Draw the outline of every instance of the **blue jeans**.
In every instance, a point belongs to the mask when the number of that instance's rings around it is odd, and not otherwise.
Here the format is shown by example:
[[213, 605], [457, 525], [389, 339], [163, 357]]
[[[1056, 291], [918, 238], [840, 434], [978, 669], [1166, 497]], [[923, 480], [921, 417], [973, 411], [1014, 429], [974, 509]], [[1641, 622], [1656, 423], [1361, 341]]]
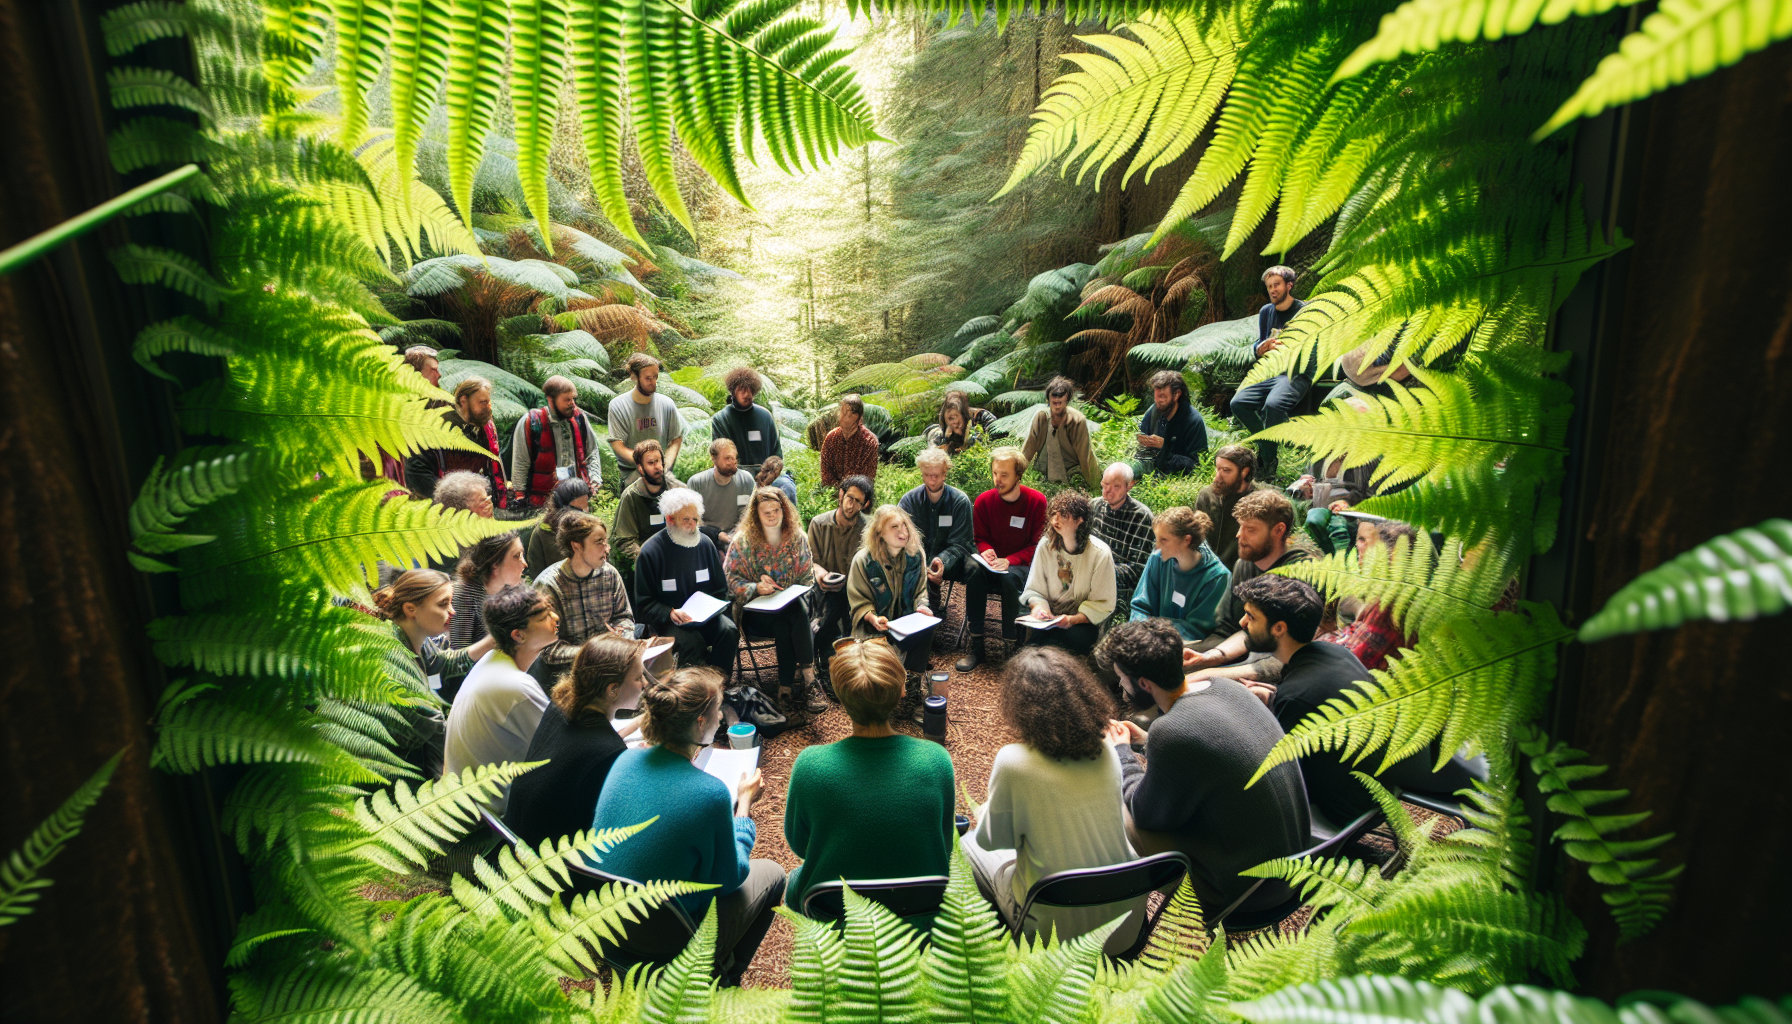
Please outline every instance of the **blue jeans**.
[[[1293, 409], [1300, 403], [1312, 386], [1311, 377], [1284, 374], [1240, 390], [1233, 397], [1231, 407], [1232, 415], [1254, 434], [1287, 421]], [[1277, 468], [1277, 443], [1260, 439], [1257, 443], [1257, 478], [1266, 480], [1274, 476]]]

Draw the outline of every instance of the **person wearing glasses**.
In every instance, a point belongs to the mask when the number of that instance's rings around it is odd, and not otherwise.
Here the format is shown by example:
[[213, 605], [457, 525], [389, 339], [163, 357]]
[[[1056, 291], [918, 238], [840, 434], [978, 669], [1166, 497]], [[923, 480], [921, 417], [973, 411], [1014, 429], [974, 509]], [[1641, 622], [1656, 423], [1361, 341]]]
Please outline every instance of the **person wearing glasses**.
[[626, 749], [627, 737], [637, 732], [638, 720], [630, 719], [619, 728], [611, 722], [618, 710], [636, 708], [645, 682], [652, 677], [642, 658], [649, 643], [612, 632], [594, 636], [578, 648], [570, 670], [552, 686], [549, 703], [522, 760], [547, 762], [512, 782], [504, 821], [534, 851], [544, 840], [572, 836], [591, 827], [599, 794], [615, 760]]

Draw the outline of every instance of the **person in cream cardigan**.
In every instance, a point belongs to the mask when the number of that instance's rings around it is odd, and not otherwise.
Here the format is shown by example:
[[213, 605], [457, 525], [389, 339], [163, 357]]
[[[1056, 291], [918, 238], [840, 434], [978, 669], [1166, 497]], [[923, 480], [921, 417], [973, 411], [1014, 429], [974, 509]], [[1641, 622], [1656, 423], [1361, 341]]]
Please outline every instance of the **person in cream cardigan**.
[[1023, 643], [1056, 646], [1079, 655], [1089, 655], [1098, 641], [1100, 626], [1117, 610], [1116, 573], [1111, 550], [1102, 540], [1091, 536], [1091, 502], [1081, 492], [1063, 491], [1051, 498], [1047, 511], [1048, 528], [1036, 551], [1021, 600], [1030, 607], [1029, 620], [1054, 624], [1049, 628], [1023, 627]]

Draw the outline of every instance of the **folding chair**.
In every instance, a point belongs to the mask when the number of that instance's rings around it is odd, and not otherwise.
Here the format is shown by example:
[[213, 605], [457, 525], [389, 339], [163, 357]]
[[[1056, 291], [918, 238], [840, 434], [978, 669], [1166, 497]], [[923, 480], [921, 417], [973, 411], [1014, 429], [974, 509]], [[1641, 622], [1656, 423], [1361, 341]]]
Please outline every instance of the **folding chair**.
[[[1017, 939], [1021, 934], [1034, 905], [1068, 908], [1100, 906], [1134, 900], [1160, 889], [1174, 889], [1191, 868], [1186, 854], [1174, 850], [1110, 866], [1066, 870], [1052, 873], [1036, 881], [1030, 888], [1015, 921], [1009, 924]], [[1148, 918], [1141, 922], [1140, 937], [1145, 936], [1154, 922]], [[1131, 949], [1143, 948], [1136, 939]]]
[[[1315, 808], [1310, 808], [1311, 838], [1314, 845], [1292, 856], [1291, 860], [1334, 855], [1372, 829], [1384, 818], [1378, 806], [1366, 812], [1342, 827], [1334, 826]], [[1213, 925], [1225, 924], [1235, 932], [1265, 927], [1278, 923], [1299, 909], [1303, 901], [1298, 893], [1277, 906], [1251, 912], [1239, 912], [1239, 908], [1268, 880], [1259, 878], [1218, 916], [1210, 920]]]
[[[742, 668], [743, 658], [751, 665], [753, 686], [764, 690], [761, 684], [763, 673], [767, 668], [776, 669], [775, 638], [750, 632], [745, 625], [744, 616], [738, 619], [740, 634], [733, 674], [737, 678], [745, 676]], [[758, 652], [771, 652], [772, 660], [769, 666], [761, 666], [758, 660]]]
[[[944, 581], [941, 587], [940, 607], [934, 610], [942, 619], [941, 625], [935, 628], [941, 632], [940, 639], [945, 646], [935, 645], [935, 649], [944, 652], [956, 651], [962, 646], [968, 634], [969, 615], [968, 607], [962, 615], [956, 631], [948, 633], [948, 627], [944, 621], [949, 611], [956, 589], [959, 585], [958, 581], [949, 579]], [[948, 635], [952, 638], [946, 641]]]
[[883, 905], [898, 917], [937, 913], [947, 889], [948, 877], [935, 875], [887, 879], [821, 882], [811, 887], [805, 897], [801, 910], [804, 916], [816, 920], [835, 922], [844, 918], [844, 888], [849, 884], [855, 893]]

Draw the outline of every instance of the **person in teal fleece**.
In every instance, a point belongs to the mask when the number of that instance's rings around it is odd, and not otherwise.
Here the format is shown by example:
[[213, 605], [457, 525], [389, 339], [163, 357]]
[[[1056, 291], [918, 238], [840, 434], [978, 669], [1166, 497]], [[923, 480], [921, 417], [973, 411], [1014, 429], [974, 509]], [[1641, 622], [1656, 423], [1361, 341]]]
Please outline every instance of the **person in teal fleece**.
[[[831, 661], [830, 674], [837, 697], [852, 722], [852, 734], [834, 743], [807, 747], [797, 756], [787, 789], [784, 832], [791, 850], [805, 861], [789, 874], [788, 904], [800, 910], [810, 888], [817, 883], [844, 879], [849, 881], [947, 874], [952, 843], [956, 840], [954, 769], [942, 745], [894, 732], [889, 721], [904, 692], [905, 671], [902, 659], [884, 640], [873, 639], [845, 646]], [[933, 914], [907, 918], [916, 927], [930, 928]]]
[[1224, 596], [1231, 575], [1205, 541], [1214, 524], [1206, 514], [1181, 505], [1157, 514], [1153, 528], [1158, 553], [1148, 559], [1131, 601], [1131, 622], [1157, 617], [1169, 620], [1186, 642], [1202, 640], [1214, 627], [1217, 607]]
[[[722, 677], [710, 667], [689, 667], [649, 686], [641, 696], [641, 731], [651, 746], [620, 753], [607, 777], [596, 806], [593, 828], [600, 831], [651, 823], [601, 857], [601, 869], [634, 881], [689, 881], [716, 887], [676, 898], [699, 924], [713, 901], [718, 912], [715, 971], [725, 988], [737, 985], [769, 927], [786, 886], [784, 872], [774, 861], [750, 858], [757, 832], [749, 813], [763, 786], [758, 769], [743, 777], [732, 805], [727, 785], [691, 763], [713, 739], [721, 721]], [[625, 959], [667, 961], [679, 950], [646, 950], [623, 940]]]

